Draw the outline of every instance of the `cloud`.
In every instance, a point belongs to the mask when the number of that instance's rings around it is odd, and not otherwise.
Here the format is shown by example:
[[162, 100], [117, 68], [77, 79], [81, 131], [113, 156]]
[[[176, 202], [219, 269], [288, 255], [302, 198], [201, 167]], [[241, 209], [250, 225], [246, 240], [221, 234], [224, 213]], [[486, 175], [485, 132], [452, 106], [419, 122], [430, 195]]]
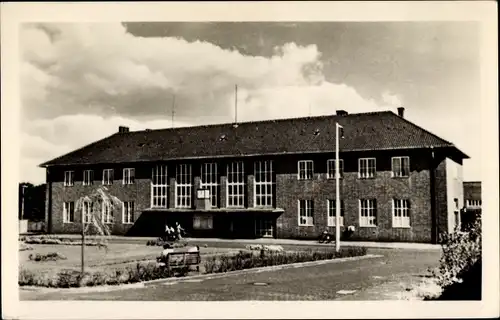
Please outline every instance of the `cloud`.
[[399, 107], [403, 106], [402, 102], [398, 96], [397, 96], [386, 91], [382, 93], [382, 101], [388, 105], [394, 107]]
[[[120, 24], [25, 24], [21, 30], [20, 38], [22, 57], [21, 81], [22, 123], [23, 131], [22, 160], [35, 165], [114, 133], [119, 125], [127, 125], [134, 129], [170, 127], [172, 98], [175, 94], [175, 111], [176, 125], [184, 125], [234, 121], [235, 85], [238, 85], [238, 116], [240, 121], [299, 116], [335, 113], [335, 109], [344, 109], [351, 113], [380, 110], [386, 107], [362, 98], [355, 89], [344, 84], [331, 83], [325, 80], [320, 53], [316, 45], [300, 46], [292, 42], [275, 48], [272, 57], [244, 55], [234, 50], [223, 49], [211, 43], [200, 41], [191, 42], [175, 37], [149, 38], [133, 36]], [[43, 170], [34, 169], [22, 172], [23, 178], [43, 179]], [[392, 102], [384, 98], [384, 102], [391, 106]]]

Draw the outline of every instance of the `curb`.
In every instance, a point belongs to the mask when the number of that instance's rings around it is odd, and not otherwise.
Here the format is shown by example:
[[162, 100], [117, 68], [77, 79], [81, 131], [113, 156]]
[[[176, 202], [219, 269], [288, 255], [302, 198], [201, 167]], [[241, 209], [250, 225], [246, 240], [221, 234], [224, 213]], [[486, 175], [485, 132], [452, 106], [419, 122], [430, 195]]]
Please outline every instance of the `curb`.
[[383, 255], [378, 255], [368, 254], [363, 256], [342, 258], [304, 262], [264, 267], [247, 269], [214, 274], [206, 274], [183, 277], [177, 277], [153, 280], [137, 283], [118, 285], [107, 285], [96, 287], [62, 288], [50, 288], [30, 286], [20, 286], [18, 290], [23, 290], [27, 292], [50, 293], [60, 292], [75, 293], [106, 292], [120, 290], [144, 288], [150, 286], [166, 283], [188, 282], [192, 280], [207, 280], [247, 274], [289, 269], [321, 265], [333, 263], [338, 263], [383, 257]]

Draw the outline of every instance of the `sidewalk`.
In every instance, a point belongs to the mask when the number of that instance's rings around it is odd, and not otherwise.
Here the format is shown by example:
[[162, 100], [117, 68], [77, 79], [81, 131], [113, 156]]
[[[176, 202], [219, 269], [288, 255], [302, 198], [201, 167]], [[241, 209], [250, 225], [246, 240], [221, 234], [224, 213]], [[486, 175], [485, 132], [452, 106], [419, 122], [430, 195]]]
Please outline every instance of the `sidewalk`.
[[[232, 239], [210, 238], [184, 238], [184, 240], [189, 242], [203, 245], [213, 243], [228, 244], [230, 243], [248, 245], [246, 244], [289, 245], [320, 246], [334, 246], [334, 243], [326, 244], [321, 244], [314, 240], [277, 239], [270, 238], [252, 239]], [[354, 241], [342, 241], [340, 246], [356, 247], [379, 248], [402, 249], [435, 250], [440, 250], [440, 246], [435, 244], [417, 243], [389, 242]], [[154, 240], [158, 237], [137, 237], [115, 236], [110, 236], [106, 238], [111, 242], [116, 243], [145, 243], [150, 240]], [[82, 235], [76, 234], [56, 234], [51, 236], [72, 239], [80, 239]], [[101, 238], [94, 236], [86, 236], [86, 239], [91, 240], [89, 239]]]

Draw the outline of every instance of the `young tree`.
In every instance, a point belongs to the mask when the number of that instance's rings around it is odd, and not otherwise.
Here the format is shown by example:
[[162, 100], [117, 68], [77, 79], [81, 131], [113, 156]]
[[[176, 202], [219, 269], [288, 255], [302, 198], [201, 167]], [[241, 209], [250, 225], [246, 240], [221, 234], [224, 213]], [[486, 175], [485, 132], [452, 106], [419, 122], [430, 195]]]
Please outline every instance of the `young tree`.
[[77, 199], [75, 211], [77, 212], [81, 212], [82, 232], [81, 263], [81, 274], [83, 279], [84, 273], [84, 259], [85, 235], [89, 233], [94, 233], [101, 236], [111, 236], [111, 231], [108, 224], [113, 224], [113, 214], [116, 208], [120, 208], [122, 204], [121, 200], [111, 194], [106, 186], [99, 186], [89, 194]]

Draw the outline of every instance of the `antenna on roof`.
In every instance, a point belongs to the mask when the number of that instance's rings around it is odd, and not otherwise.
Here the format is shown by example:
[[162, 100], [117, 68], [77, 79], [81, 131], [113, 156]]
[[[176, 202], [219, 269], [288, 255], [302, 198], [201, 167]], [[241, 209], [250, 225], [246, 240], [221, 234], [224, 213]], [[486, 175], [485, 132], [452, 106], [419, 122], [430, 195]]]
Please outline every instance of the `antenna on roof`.
[[172, 112], [171, 117], [172, 119], [171, 118], [172, 124], [172, 128], [174, 127], [174, 123], [175, 107], [175, 94], [173, 95], [172, 104]]
[[235, 123], [236, 125], [238, 121], [237, 114], [237, 104], [238, 100], [237, 97], [238, 91], [238, 87], [236, 83], [235, 88]]

